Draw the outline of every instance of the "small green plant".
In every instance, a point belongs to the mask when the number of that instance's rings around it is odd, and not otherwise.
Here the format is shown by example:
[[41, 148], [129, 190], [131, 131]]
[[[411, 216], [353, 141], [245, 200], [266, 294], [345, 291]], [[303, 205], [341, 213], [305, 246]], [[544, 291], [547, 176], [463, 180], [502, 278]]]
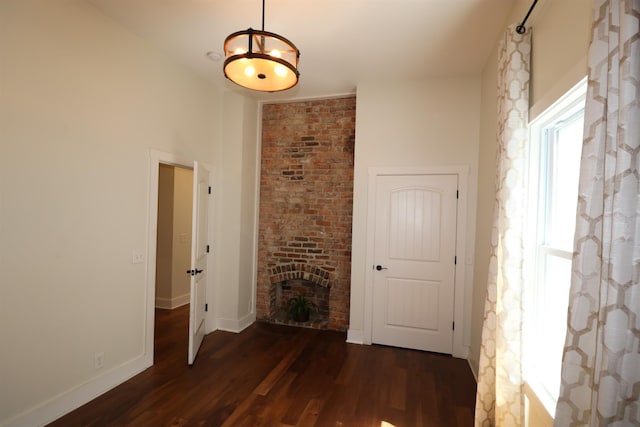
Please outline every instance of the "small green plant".
[[308, 321], [311, 310], [317, 308], [316, 304], [311, 301], [302, 294], [297, 297], [293, 297], [289, 299], [286, 310], [289, 317], [297, 322], [304, 322]]

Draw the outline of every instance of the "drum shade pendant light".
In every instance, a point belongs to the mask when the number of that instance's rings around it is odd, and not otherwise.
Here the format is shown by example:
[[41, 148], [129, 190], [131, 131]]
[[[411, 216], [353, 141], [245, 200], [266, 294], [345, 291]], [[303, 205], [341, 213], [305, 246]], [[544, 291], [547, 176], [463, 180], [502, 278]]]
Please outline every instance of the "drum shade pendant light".
[[264, 31], [265, 0], [262, 0], [262, 30], [255, 30], [251, 28], [233, 33], [226, 38], [224, 44], [224, 52], [225, 56], [224, 71], [225, 77], [239, 85], [256, 91], [274, 92], [286, 90], [296, 85], [300, 74], [297, 69], [300, 53], [294, 44], [287, 39], [277, 34]]

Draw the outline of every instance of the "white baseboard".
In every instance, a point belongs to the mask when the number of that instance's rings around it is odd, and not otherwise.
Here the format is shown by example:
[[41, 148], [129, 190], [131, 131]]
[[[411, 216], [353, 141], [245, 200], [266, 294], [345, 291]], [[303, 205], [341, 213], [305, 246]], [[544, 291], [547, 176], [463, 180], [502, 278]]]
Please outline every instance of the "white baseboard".
[[170, 298], [166, 298], [156, 297], [155, 300], [155, 308], [163, 309], [167, 309], [168, 310], [172, 309], [172, 301]]
[[471, 347], [469, 347], [468, 355], [467, 360], [473, 375], [477, 384], [479, 369], [479, 355], [476, 355], [475, 353]]
[[346, 342], [348, 343], [357, 344], [364, 344], [364, 338], [363, 331], [361, 330], [348, 329], [347, 334], [347, 338]]
[[217, 318], [217, 329], [229, 332], [239, 333], [240, 332], [255, 322], [256, 318], [255, 313], [250, 313], [239, 319], [233, 319]]
[[186, 294], [176, 297], [175, 296], [172, 300], [172, 309], [173, 309], [186, 305], [190, 303], [190, 293], [186, 293]]
[[0, 424], [4, 427], [29, 427], [45, 425], [76, 409], [140, 373], [154, 364], [149, 358], [142, 355], [105, 373], [54, 397], [37, 406], [26, 411], [8, 420], [0, 420]]
[[177, 297], [171, 298], [167, 298], [155, 297], [155, 307], [162, 309], [167, 309], [171, 310], [185, 305], [190, 303], [190, 293], [185, 294]]
[[478, 366], [469, 359], [467, 359], [468, 364], [476, 382], [477, 384], [478, 380]]

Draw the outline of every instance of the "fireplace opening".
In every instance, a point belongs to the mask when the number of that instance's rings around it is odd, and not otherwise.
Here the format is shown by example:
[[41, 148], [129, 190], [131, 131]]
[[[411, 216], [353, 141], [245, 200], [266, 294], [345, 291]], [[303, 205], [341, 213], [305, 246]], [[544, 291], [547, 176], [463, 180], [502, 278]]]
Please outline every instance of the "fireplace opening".
[[[277, 265], [271, 268], [270, 285], [268, 295], [268, 314], [264, 319], [274, 323], [313, 328], [318, 329], [328, 329], [330, 325], [331, 301], [331, 285], [332, 275], [329, 271], [322, 268], [299, 263]], [[310, 312], [309, 322], [298, 322], [289, 318], [287, 314], [287, 304], [291, 298], [296, 298], [302, 295], [315, 306]]]
[[[321, 286], [309, 280], [301, 279], [289, 279], [272, 285], [274, 294], [271, 321], [275, 323], [307, 327], [318, 329], [327, 329], [329, 321], [329, 298], [330, 288]], [[308, 322], [299, 322], [291, 319], [287, 312], [287, 305], [290, 299], [302, 296], [313, 304]]]

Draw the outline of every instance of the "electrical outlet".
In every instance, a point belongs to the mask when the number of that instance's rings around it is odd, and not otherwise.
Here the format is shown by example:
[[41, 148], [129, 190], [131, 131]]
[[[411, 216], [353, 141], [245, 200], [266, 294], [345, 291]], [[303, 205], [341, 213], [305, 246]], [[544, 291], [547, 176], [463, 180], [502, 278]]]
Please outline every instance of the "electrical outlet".
[[134, 251], [132, 255], [132, 264], [139, 264], [144, 262], [144, 254], [141, 252]]
[[94, 368], [97, 370], [102, 368], [104, 364], [104, 352], [99, 352], [94, 354]]

